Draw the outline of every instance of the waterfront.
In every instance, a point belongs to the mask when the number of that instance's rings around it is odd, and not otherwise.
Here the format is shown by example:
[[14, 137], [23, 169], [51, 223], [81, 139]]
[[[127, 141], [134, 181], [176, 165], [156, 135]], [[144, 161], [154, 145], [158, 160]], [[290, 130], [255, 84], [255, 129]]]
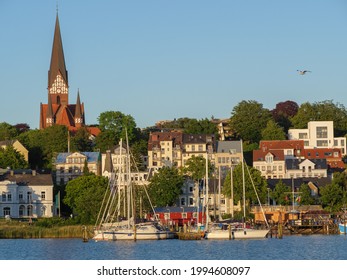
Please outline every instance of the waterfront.
[[176, 239], [172, 240], [148, 241], [95, 242], [91, 240], [85, 243], [80, 239], [0, 239], [0, 259], [3, 260], [347, 260], [347, 252], [346, 248], [347, 240], [347, 236], [343, 235], [294, 235], [292, 236], [286, 236], [282, 239], [273, 238], [269, 238], [258, 240], [200, 240], [184, 241]]

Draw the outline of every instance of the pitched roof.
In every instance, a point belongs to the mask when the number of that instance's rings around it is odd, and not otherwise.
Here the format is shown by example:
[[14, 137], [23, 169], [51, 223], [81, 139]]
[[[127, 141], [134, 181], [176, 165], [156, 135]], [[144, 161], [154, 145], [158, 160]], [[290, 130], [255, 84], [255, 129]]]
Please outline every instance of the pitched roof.
[[285, 157], [284, 156], [284, 151], [282, 150], [269, 150], [265, 151], [261, 150], [253, 150], [253, 161], [265, 161], [265, 158], [268, 153], [270, 153], [273, 155], [274, 159], [274, 161], [283, 161]]
[[259, 144], [259, 149], [266, 149], [270, 150], [283, 149], [288, 149], [303, 150], [304, 148], [304, 140], [261, 140]]
[[14, 182], [18, 185], [29, 185], [33, 186], [48, 185], [53, 186], [53, 182], [52, 175], [50, 174], [44, 174], [37, 172], [29, 170], [20, 172], [15, 172], [11, 173], [10, 170], [0, 177], [0, 181], [4, 180], [8, 180]]
[[[87, 157], [87, 161], [88, 163], [93, 162], [97, 162], [100, 158], [100, 152], [77, 152]], [[71, 153], [59, 153], [56, 158], [55, 163], [57, 164], [61, 164], [66, 163], [66, 158], [70, 156], [75, 153], [69, 152]]]
[[219, 153], [228, 153], [232, 150], [236, 150], [236, 153], [240, 153], [242, 152], [241, 141], [217, 141], [216, 148], [216, 152]]
[[309, 161], [315, 164], [315, 169], [327, 169], [327, 163], [326, 159], [303, 159], [305, 160], [299, 159], [287, 159], [285, 160], [286, 168], [289, 170], [296, 170], [300, 169], [299, 166], [303, 161]]

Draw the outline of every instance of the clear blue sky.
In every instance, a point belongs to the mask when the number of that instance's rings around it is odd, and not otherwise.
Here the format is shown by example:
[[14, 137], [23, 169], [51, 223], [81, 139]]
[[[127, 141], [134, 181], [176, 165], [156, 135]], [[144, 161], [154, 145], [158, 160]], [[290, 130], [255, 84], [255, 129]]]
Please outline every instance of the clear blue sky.
[[[206, 117], [229, 118], [233, 107], [243, 100], [255, 100], [263, 104], [265, 108], [273, 109], [278, 102], [291, 100], [301, 104], [308, 101], [312, 103], [327, 100], [347, 106], [347, 0], [292, 0], [288, 1], [268, 0], [217, 0], [213, 1], [197, 0], [99, 0], [69, 0], [0, 0], [0, 78], [1, 84], [0, 121], [12, 124], [27, 122], [32, 129], [38, 128], [40, 102], [47, 103], [47, 79], [51, 53], [57, 2], [66, 64], [69, 75], [69, 93], [70, 103], [75, 103], [78, 87], [85, 106], [87, 124], [95, 124], [100, 113], [110, 110], [132, 115], [140, 128], [153, 125], [156, 121], [185, 117], [201, 119]], [[307, 69], [313, 72], [303, 76], [298, 75], [296, 69]]]

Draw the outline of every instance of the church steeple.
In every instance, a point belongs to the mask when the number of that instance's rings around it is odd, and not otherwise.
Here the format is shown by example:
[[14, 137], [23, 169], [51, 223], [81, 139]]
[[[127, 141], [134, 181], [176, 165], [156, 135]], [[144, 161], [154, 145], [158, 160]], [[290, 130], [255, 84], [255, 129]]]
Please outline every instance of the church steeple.
[[78, 89], [77, 98], [75, 113], [75, 126], [77, 127], [81, 127], [83, 123], [82, 106], [81, 108], [80, 95], [79, 91]]
[[61, 36], [59, 20], [58, 14], [57, 12], [56, 18], [55, 29], [53, 43], [51, 58], [50, 68], [48, 74], [48, 88], [52, 87], [53, 84], [56, 79], [57, 75], [60, 73], [61, 76], [67, 86], [68, 86], [68, 73], [66, 69], [65, 61], [64, 56], [62, 40]]

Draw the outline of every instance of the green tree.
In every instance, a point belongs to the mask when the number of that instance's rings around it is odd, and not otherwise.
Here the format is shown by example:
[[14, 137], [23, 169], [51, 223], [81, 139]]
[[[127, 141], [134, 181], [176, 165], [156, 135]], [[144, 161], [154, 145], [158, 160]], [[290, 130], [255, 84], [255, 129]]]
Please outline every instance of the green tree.
[[338, 103], [334, 104], [330, 99], [326, 101], [311, 103], [307, 102], [302, 104], [299, 109], [297, 114], [291, 119], [293, 126], [298, 129], [303, 128], [307, 128], [307, 123], [310, 121], [334, 121], [334, 133], [336, 137], [344, 136], [347, 132], [347, 110], [342, 104]]
[[71, 151], [88, 152], [94, 151], [93, 150], [93, 142], [90, 138], [90, 134], [87, 128], [86, 127], [82, 127], [77, 130], [77, 131], [71, 138]]
[[[258, 196], [260, 200], [260, 203], [266, 203], [267, 199], [267, 183], [265, 179], [261, 175], [260, 171], [245, 165], [244, 168], [245, 190], [245, 197], [247, 205], [259, 205]], [[236, 204], [243, 201], [243, 178], [242, 163], [233, 168], [232, 174], [233, 178], [233, 190], [234, 204]], [[226, 177], [224, 182], [222, 191], [227, 197], [231, 197], [231, 172], [229, 172]]]
[[[193, 156], [187, 160], [183, 171], [184, 173], [195, 181], [198, 181], [206, 177], [206, 160], [204, 157], [200, 156]], [[210, 161], [208, 161], [208, 170], [209, 176], [211, 175], [213, 171], [213, 167]]]
[[18, 134], [18, 133], [17, 129], [13, 126], [5, 122], [1, 122], [3, 123], [0, 123], [0, 141], [6, 140], [10, 140], [15, 138]]
[[231, 112], [230, 125], [232, 130], [235, 131], [236, 135], [242, 139], [254, 143], [258, 143], [261, 139], [261, 132], [266, 126], [268, 122], [271, 118], [271, 112], [267, 109], [263, 108], [263, 105], [255, 101], [242, 101], [234, 107], [232, 113]]
[[320, 197], [321, 203], [324, 209], [330, 212], [339, 212], [344, 205], [344, 201], [345, 193], [342, 189], [337, 183], [333, 182], [332, 183], [321, 188], [320, 191], [321, 199]]
[[311, 190], [308, 185], [309, 184], [302, 184], [299, 189], [299, 195], [300, 199], [299, 204], [302, 205], [314, 205], [316, 202], [315, 198], [313, 198], [311, 194]]
[[148, 188], [148, 193], [154, 206], [161, 207], [170, 206], [174, 205], [179, 197], [184, 181], [184, 179], [177, 168], [173, 167], [163, 167], [156, 173], [154, 175], [150, 181]]
[[24, 158], [25, 157], [21, 154], [11, 146], [7, 146], [6, 148], [0, 148], [0, 166], [1, 168], [5, 168], [9, 167], [12, 169], [20, 169], [27, 168], [28, 164]]
[[291, 201], [291, 196], [290, 191], [291, 193], [291, 188], [285, 184], [281, 179], [275, 186], [274, 190], [272, 192], [272, 197], [278, 205], [290, 205], [292, 200]]
[[93, 175], [88, 175], [86, 176], [82, 176], [68, 182], [66, 186], [66, 194], [63, 202], [71, 208], [76, 216], [76, 218], [80, 223], [87, 224], [94, 224], [97, 218], [102, 202], [106, 189], [108, 186], [108, 181], [106, 177], [99, 176]]
[[285, 140], [286, 138], [286, 136], [283, 127], [281, 127], [272, 120], [269, 120], [266, 127], [261, 131], [262, 139], [263, 140]]
[[136, 125], [134, 118], [130, 115], [126, 115], [118, 111], [108, 111], [100, 114], [99, 118], [98, 116], [99, 125], [101, 132], [98, 136], [97, 142], [97, 146], [101, 151], [105, 151], [105, 146], [107, 150], [110, 149], [118, 143], [121, 138], [125, 141], [127, 132], [129, 144], [132, 144], [136, 139], [137, 132]]

